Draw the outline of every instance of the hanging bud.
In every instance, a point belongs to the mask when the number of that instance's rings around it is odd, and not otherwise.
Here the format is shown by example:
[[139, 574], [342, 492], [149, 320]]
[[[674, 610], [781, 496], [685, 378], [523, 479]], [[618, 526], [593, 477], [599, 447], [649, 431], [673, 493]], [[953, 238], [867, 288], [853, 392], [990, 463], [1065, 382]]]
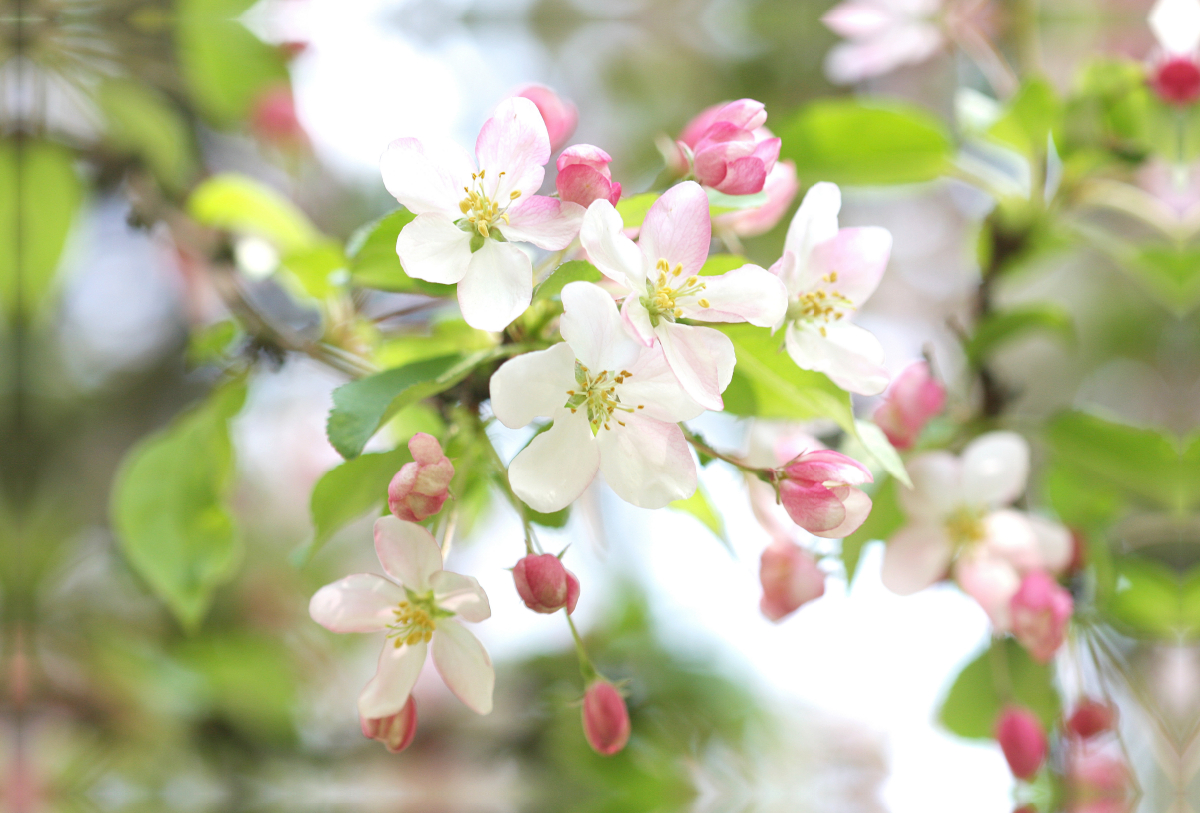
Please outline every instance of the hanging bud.
[[580, 589], [579, 582], [575, 575], [565, 568], [559, 558], [551, 554], [530, 554], [519, 561], [513, 568], [513, 577], [518, 593], [528, 608], [540, 613], [553, 613], [566, 606], [568, 614], [572, 613], [578, 600]]
[[870, 471], [864, 466], [846, 455], [830, 450], [817, 450], [800, 454], [778, 473], [782, 478], [779, 488], [781, 502], [794, 522], [813, 535], [828, 538], [840, 538], [854, 532], [865, 520], [871, 509], [871, 499], [855, 486], [874, 481]]
[[946, 393], [943, 385], [932, 376], [928, 363], [924, 361], [918, 361], [905, 368], [893, 381], [873, 417], [893, 445], [899, 449], [911, 448], [930, 419], [940, 413], [944, 405]]
[[996, 726], [995, 735], [1014, 776], [1020, 779], [1027, 780], [1035, 776], [1040, 768], [1046, 756], [1048, 747], [1046, 736], [1037, 717], [1027, 709], [1015, 706], [1008, 706], [1001, 714]]
[[1026, 649], [1034, 659], [1042, 663], [1048, 663], [1063, 643], [1067, 627], [1073, 608], [1073, 601], [1070, 593], [1043, 571], [1037, 570], [1025, 574], [1017, 591], [1010, 600], [1009, 608], [1013, 635]]
[[1081, 739], [1089, 739], [1114, 728], [1116, 721], [1117, 712], [1115, 707], [1108, 703], [1101, 702], [1084, 697], [1079, 703], [1074, 711], [1067, 721], [1066, 728], [1069, 733]]
[[584, 696], [582, 716], [584, 732], [590, 746], [599, 754], [609, 756], [617, 753], [625, 747], [631, 732], [630, 720], [625, 702], [616, 688], [612, 684], [601, 678], [596, 678], [588, 688]]
[[582, 144], [569, 147], [557, 159], [558, 174], [555, 181], [556, 188], [561, 199], [587, 207], [596, 200], [607, 200], [614, 205], [620, 200], [621, 184], [612, 180], [608, 165], [612, 160], [607, 152], [591, 145]]
[[550, 88], [537, 84], [529, 84], [516, 91], [513, 96], [526, 98], [533, 102], [541, 115], [546, 126], [552, 152], [556, 152], [563, 147], [574, 132], [578, 121], [578, 111], [573, 103], [560, 97]]
[[445, 456], [439, 443], [434, 437], [425, 433], [416, 433], [407, 444], [414, 461], [404, 465], [394, 477], [388, 487], [388, 499], [391, 512], [399, 519], [411, 522], [419, 522], [439, 512], [449, 495], [448, 488], [454, 474], [454, 466]]
[[760, 607], [763, 614], [773, 622], [778, 622], [806, 603], [822, 596], [825, 589], [825, 576], [810, 553], [798, 545], [788, 540], [776, 540], [764, 549], [761, 557], [760, 576], [763, 592]]
[[360, 724], [363, 733], [367, 738], [377, 740], [385, 745], [389, 752], [398, 753], [408, 747], [415, 735], [417, 723], [417, 715], [414, 697], [410, 695], [403, 708], [395, 714], [380, 718], [368, 718], [360, 717]]

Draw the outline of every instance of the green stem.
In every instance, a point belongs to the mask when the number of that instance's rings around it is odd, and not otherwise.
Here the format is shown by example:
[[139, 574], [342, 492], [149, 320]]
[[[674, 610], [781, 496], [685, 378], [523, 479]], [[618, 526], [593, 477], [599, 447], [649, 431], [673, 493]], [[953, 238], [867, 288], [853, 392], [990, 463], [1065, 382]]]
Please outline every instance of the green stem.
[[483, 422], [479, 422], [477, 427], [490, 460], [493, 466], [493, 478], [508, 501], [520, 518], [524, 529], [526, 554], [542, 553], [541, 549], [533, 532], [532, 525], [529, 519], [527, 506], [516, 496], [511, 487], [506, 469], [486, 432]]
[[686, 440], [699, 452], [705, 455], [725, 462], [745, 472], [753, 474], [767, 482], [775, 482], [771, 470], [746, 465], [734, 457], [717, 451], [707, 444], [703, 437], [689, 429], [681, 425]]
[[579, 662], [581, 675], [584, 679], [585, 685], [589, 685], [600, 676], [598, 672], [595, 668], [587, 652], [584, 644], [574, 624], [570, 614], [567, 614], [567, 620], [573, 636], [577, 655]]

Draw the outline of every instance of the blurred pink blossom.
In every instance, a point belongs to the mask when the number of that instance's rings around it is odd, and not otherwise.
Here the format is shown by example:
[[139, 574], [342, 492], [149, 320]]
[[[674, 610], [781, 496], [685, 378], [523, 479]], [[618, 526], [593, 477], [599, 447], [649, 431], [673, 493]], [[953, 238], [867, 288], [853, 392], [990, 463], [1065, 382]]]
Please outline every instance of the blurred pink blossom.
[[414, 738], [417, 725], [417, 716], [415, 700], [410, 694], [408, 700], [400, 711], [388, 716], [375, 718], [360, 717], [361, 729], [365, 737], [376, 740], [384, 744], [389, 752], [398, 753], [407, 748]]
[[1067, 626], [1073, 610], [1073, 600], [1069, 592], [1043, 571], [1035, 570], [1026, 574], [1010, 602], [1012, 633], [1034, 659], [1042, 663], [1049, 663], [1063, 643]]
[[538, 84], [529, 84], [520, 88], [511, 95], [528, 99], [535, 104], [545, 123], [552, 152], [556, 152], [564, 146], [574, 132], [578, 122], [578, 112], [576, 107], [570, 100], [560, 97], [551, 88]]
[[821, 22], [847, 40], [832, 48], [825, 60], [826, 75], [835, 83], [848, 84], [888, 73], [904, 65], [918, 63], [927, 59], [943, 46], [945, 37], [935, 17], [941, 10], [943, 0], [845, 0], [824, 15]]
[[1035, 776], [1046, 758], [1048, 747], [1046, 735], [1040, 722], [1034, 714], [1027, 709], [1010, 705], [1003, 710], [996, 724], [995, 736], [1014, 776], [1020, 779], [1028, 780]]
[[760, 579], [763, 591], [760, 607], [763, 614], [773, 622], [779, 622], [804, 604], [823, 595], [825, 588], [825, 576], [810, 553], [792, 541], [777, 539], [765, 548], [761, 556], [760, 567]]
[[946, 393], [944, 386], [932, 375], [928, 363], [924, 361], [918, 361], [905, 368], [892, 382], [881, 404], [876, 410], [873, 417], [893, 445], [899, 449], [908, 449], [915, 443], [926, 423], [940, 412], [944, 406]]
[[741, 237], [751, 237], [766, 233], [778, 224], [794, 200], [800, 186], [794, 163], [790, 161], [779, 161], [768, 173], [762, 190], [767, 196], [767, 201], [757, 207], [721, 213], [713, 218], [714, 229], [720, 234], [728, 232]]
[[698, 182], [725, 194], [734, 195], [754, 194], [762, 191], [766, 180], [778, 160], [781, 143], [764, 125], [768, 117], [763, 104], [751, 99], [742, 99], [707, 108], [686, 125], [677, 143]]
[[588, 688], [583, 701], [582, 718], [585, 735], [590, 746], [598, 753], [605, 756], [616, 754], [625, 747], [631, 732], [631, 726], [627, 708], [624, 700], [615, 686], [602, 678], [596, 678]]
[[565, 568], [557, 556], [548, 553], [539, 555], [530, 554], [518, 561], [512, 572], [518, 593], [528, 608], [540, 613], [552, 613], [566, 607], [568, 614], [572, 613], [578, 600], [580, 587], [577, 577]]

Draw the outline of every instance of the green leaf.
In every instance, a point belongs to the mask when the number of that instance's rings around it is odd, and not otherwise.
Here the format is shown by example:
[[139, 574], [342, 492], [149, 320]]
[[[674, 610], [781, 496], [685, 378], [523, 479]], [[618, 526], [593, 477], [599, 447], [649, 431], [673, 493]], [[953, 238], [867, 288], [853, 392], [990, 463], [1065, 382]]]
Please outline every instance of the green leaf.
[[1035, 77], [1025, 81], [1019, 91], [1008, 103], [1002, 117], [988, 130], [988, 135], [996, 141], [1014, 148], [1030, 158], [1041, 155], [1046, 151], [1049, 137], [1053, 134], [1056, 142], [1061, 143], [1061, 104], [1052, 85], [1043, 77]]
[[709, 256], [699, 272], [699, 276], [716, 276], [741, 267], [752, 262], [741, 255], [729, 254], [715, 254]]
[[557, 528], [565, 527], [570, 518], [570, 505], [564, 508], [554, 512], [546, 513], [538, 512], [527, 507], [526, 510], [529, 520], [544, 527]]
[[233, 320], [227, 319], [212, 324], [192, 334], [188, 343], [187, 354], [188, 364], [193, 367], [222, 362], [239, 335], [238, 328]]
[[127, 151], [139, 157], [165, 187], [174, 190], [182, 189], [196, 170], [191, 129], [170, 100], [148, 84], [118, 79], [108, 79], [101, 83], [96, 93], [96, 101], [107, 123], [107, 141], [118, 149]]
[[494, 348], [497, 343], [495, 335], [472, 327], [460, 318], [449, 318], [434, 322], [427, 331], [402, 334], [388, 340], [378, 348], [373, 359], [381, 368], [390, 369], [416, 361], [441, 356], [474, 352]]
[[872, 422], [858, 419], [855, 423], [857, 440], [871, 458], [889, 474], [908, 487], [912, 488], [912, 483], [902, 460], [899, 454], [880, 428]]
[[196, 188], [187, 202], [187, 210], [192, 217], [203, 225], [232, 232], [259, 236], [271, 242], [285, 255], [308, 250], [321, 243], [324, 238], [300, 209], [278, 192], [250, 178], [234, 173], [224, 173], [209, 178]]
[[651, 207], [658, 198], [658, 193], [652, 192], [644, 193], [621, 199], [617, 204], [615, 208], [622, 218], [623, 223], [626, 228], [640, 227], [644, 221], [646, 215]]
[[47, 142], [25, 140], [18, 142], [9, 139], [0, 144], [0, 243], [0, 306], [12, 316], [19, 313], [34, 314], [39, 310], [54, 287], [54, 280], [69, 231], [84, 198], [84, 187], [74, 167], [74, 156], [69, 150]]
[[1172, 638], [1189, 632], [1183, 611], [1183, 589], [1176, 573], [1160, 563], [1137, 556], [1125, 556], [1116, 563], [1116, 579], [1115, 590], [1104, 608], [1109, 616], [1135, 634]]
[[1012, 701], [1026, 707], [1036, 715], [1048, 731], [1056, 724], [1060, 711], [1060, 701], [1052, 679], [1052, 666], [1036, 663], [1013, 638], [993, 639], [990, 648], [985, 650], [962, 670], [943, 701], [939, 715], [940, 722], [952, 732], [962, 737], [977, 739], [992, 738], [996, 721], [1007, 700], [1006, 685], [1011, 687]]
[[898, 502], [896, 481], [890, 476], [879, 481], [870, 495], [872, 499], [872, 510], [861, 527], [842, 541], [841, 554], [848, 585], [855, 578], [863, 547], [869, 542], [878, 540], [886, 543], [887, 539], [904, 525], [905, 517]]
[[851, 407], [850, 396], [831, 382], [825, 375], [800, 369], [782, 348], [782, 337], [771, 335], [769, 330], [745, 324], [732, 324], [718, 327], [733, 341], [737, 362], [731, 383], [724, 393], [725, 411], [735, 415], [803, 421], [822, 417], [832, 419], [850, 435], [857, 431]]
[[733, 554], [732, 544], [726, 531], [724, 520], [712, 502], [706, 490], [701, 486], [697, 486], [695, 491], [689, 498], [673, 501], [668, 506], [672, 509], [689, 514], [697, 519], [714, 534], [732, 556]]
[[868, 103], [843, 98], [822, 100], [804, 106], [781, 130], [783, 147], [780, 158], [794, 160], [799, 175], [810, 182], [825, 181], [854, 185], [878, 185], [922, 182], [935, 179], [946, 170], [954, 154], [954, 146], [943, 124], [931, 115], [916, 107], [890, 102], [872, 101]]
[[189, 631], [196, 629], [206, 611], [215, 588], [232, 577], [240, 554], [240, 539], [227, 504], [235, 473], [233, 451], [228, 432], [228, 421], [241, 409], [247, 388], [241, 381], [216, 389], [203, 404], [173, 421], [169, 427], [139, 442], [126, 456], [115, 479], [110, 508], [113, 526], [127, 561]]
[[1200, 249], [1190, 246], [1150, 245], [1135, 251], [1122, 266], [1154, 295], [1156, 299], [1176, 316], [1181, 318], [1193, 310], [1200, 301]]
[[1002, 345], [1037, 331], [1046, 332], [1069, 344], [1075, 341], [1074, 323], [1070, 314], [1060, 306], [1049, 304], [1037, 304], [1017, 307], [992, 314], [978, 324], [966, 346], [969, 363], [978, 368]]
[[545, 280], [538, 286], [533, 296], [534, 301], [559, 298], [562, 290], [567, 284], [577, 281], [598, 282], [602, 279], [602, 273], [591, 264], [585, 261], [577, 260], [563, 263]]
[[347, 243], [346, 252], [351, 259], [350, 268], [352, 282], [357, 286], [402, 293], [420, 293], [437, 297], [448, 297], [455, 295], [455, 286], [428, 282], [410, 277], [403, 270], [396, 251], [396, 244], [400, 231], [416, 217], [406, 209], [400, 208], [369, 223], [358, 229]]
[[315, 298], [323, 298], [334, 290], [345, 278], [346, 259], [339, 245], [332, 240], [322, 240], [311, 247], [292, 252], [283, 258], [283, 265], [294, 277], [306, 294]]

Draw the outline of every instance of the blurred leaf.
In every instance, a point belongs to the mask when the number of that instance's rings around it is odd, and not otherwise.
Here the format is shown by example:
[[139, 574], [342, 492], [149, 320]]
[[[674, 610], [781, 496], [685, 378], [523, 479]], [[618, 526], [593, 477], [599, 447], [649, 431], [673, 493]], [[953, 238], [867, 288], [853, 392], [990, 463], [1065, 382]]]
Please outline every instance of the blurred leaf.
[[1139, 248], [1122, 266], [1140, 282], [1147, 287], [1157, 300], [1169, 309], [1178, 317], [1184, 316], [1200, 304], [1200, 247], [1152, 245]]
[[74, 167], [74, 156], [69, 150], [52, 143], [28, 140], [5, 140], [0, 146], [0, 239], [0, 305], [11, 315], [36, 313], [52, 289], [55, 276], [69, 231], [84, 198], [84, 187]]
[[1036, 304], [1016, 307], [989, 315], [977, 325], [965, 349], [970, 363], [977, 368], [1001, 346], [1033, 332], [1044, 331], [1067, 343], [1073, 343], [1075, 339], [1074, 321], [1069, 313], [1060, 306], [1052, 304]]
[[141, 441], [128, 452], [114, 481], [110, 510], [114, 529], [129, 564], [163, 600], [187, 630], [195, 630], [207, 610], [214, 588], [232, 577], [240, 552], [239, 536], [227, 504], [236, 470], [228, 430], [228, 422], [241, 408], [247, 391], [244, 382], [235, 382], [213, 391], [204, 403], [174, 420], [167, 428]]
[[592, 264], [585, 261], [577, 260], [563, 263], [552, 274], [538, 286], [533, 295], [534, 301], [549, 299], [558, 299], [563, 288], [568, 284], [576, 281], [599, 282], [604, 276]]
[[187, 203], [188, 213], [202, 225], [237, 233], [257, 235], [273, 243], [283, 254], [288, 255], [310, 249], [320, 244], [324, 238], [302, 211], [277, 191], [251, 178], [233, 173], [224, 173], [209, 178], [196, 187]]
[[544, 527], [557, 528], [565, 527], [570, 517], [570, 505], [564, 508], [554, 512], [546, 513], [538, 512], [532, 509], [526, 509], [529, 520]]
[[706, 261], [699, 272], [700, 276], [716, 276], [741, 267], [752, 262], [744, 256], [733, 254], [712, 254]]
[[415, 361], [440, 356], [458, 354], [488, 349], [496, 346], [497, 340], [494, 334], [473, 328], [460, 318], [451, 318], [436, 321], [428, 331], [403, 334], [386, 340], [377, 350], [374, 357], [375, 363], [387, 369], [401, 366]]
[[1108, 525], [1116, 518], [1122, 507], [1122, 500], [1119, 491], [1107, 483], [1099, 483], [1093, 478], [1081, 475], [1056, 463], [1046, 470], [1044, 490], [1047, 500], [1058, 516], [1067, 526], [1083, 529], [1091, 529]]
[[868, 454], [872, 458], [889, 474], [911, 489], [912, 484], [901, 457], [881, 429], [872, 422], [858, 419], [855, 423], [856, 432], [855, 437]]
[[399, 233], [415, 216], [403, 207], [359, 228], [347, 243], [346, 252], [352, 259], [350, 266], [352, 282], [360, 286], [401, 293], [421, 293], [429, 296], [442, 297], [455, 296], [455, 286], [428, 282], [410, 277], [403, 270], [396, 251], [396, 245]]
[[1108, 615], [1135, 634], [1170, 637], [1187, 631], [1183, 616], [1182, 588], [1176, 574], [1165, 565], [1137, 556], [1125, 556], [1116, 561], [1116, 579], [1115, 590], [1105, 606]]
[[1047, 149], [1048, 138], [1053, 135], [1057, 143], [1062, 143], [1061, 128], [1062, 115], [1061, 104], [1052, 85], [1043, 77], [1034, 77], [1025, 81], [1017, 93], [1008, 103], [1002, 116], [989, 130], [988, 135], [999, 142], [1016, 149], [1029, 158], [1042, 155]]
[[119, 79], [108, 79], [101, 83], [96, 93], [96, 100], [107, 123], [107, 139], [117, 149], [129, 151], [140, 158], [164, 187], [173, 190], [181, 190], [195, 171], [192, 133], [188, 124], [169, 99], [148, 84]]
[[805, 105], [781, 130], [783, 147], [780, 158], [794, 160], [799, 175], [808, 182], [826, 181], [854, 185], [878, 185], [923, 182], [935, 179], [946, 170], [954, 154], [954, 146], [943, 124], [930, 114], [916, 107], [874, 100], [867, 103], [843, 98], [821, 100]]
[[734, 553], [731, 542], [728, 536], [723, 519], [712, 502], [707, 492], [703, 487], [698, 485], [694, 493], [688, 498], [671, 502], [668, 506], [675, 510], [690, 514], [697, 519], [713, 533], [731, 555]]
[[305, 293], [315, 298], [323, 298], [336, 288], [338, 283], [338, 272], [342, 272], [343, 279], [347, 261], [339, 245], [331, 240], [323, 240], [310, 247], [292, 252], [283, 258], [283, 265], [299, 282]]
[[1047, 731], [1056, 724], [1060, 710], [1060, 701], [1052, 679], [1052, 667], [1034, 662], [1023, 647], [1011, 638], [993, 639], [991, 646], [965, 667], [958, 676], [942, 703], [938, 719], [950, 731], [962, 737], [978, 739], [993, 737], [995, 724], [1008, 694], [1003, 687], [1010, 686], [1013, 701], [1028, 708], [1039, 718]]
[[881, 480], [870, 495], [872, 499], [872, 510], [861, 527], [842, 541], [841, 556], [846, 573], [847, 585], [851, 584], [856, 575], [862, 550], [866, 543], [876, 540], [884, 542], [903, 526], [905, 518], [899, 504], [895, 479], [888, 477]]
[[405, 446], [389, 452], [363, 454], [344, 462], [325, 473], [314, 486], [310, 500], [310, 512], [314, 528], [313, 539], [296, 553], [294, 560], [297, 565], [303, 565], [343, 526], [375, 509], [386, 500], [388, 484], [402, 466], [413, 459]]
[[189, 340], [187, 351], [188, 364], [194, 367], [221, 362], [239, 336], [238, 328], [234, 320], [226, 319], [212, 324], [192, 333]]
[[705, 187], [705, 191], [709, 200], [710, 210], [710, 215], [714, 217], [724, 213], [763, 206], [767, 201], [767, 196], [765, 192], [743, 195], [730, 195], [724, 194], [710, 187]]
[[737, 361], [731, 383], [724, 393], [725, 411], [735, 415], [803, 421], [822, 417], [832, 419], [848, 433], [854, 434], [856, 430], [849, 395], [835, 385], [823, 374], [800, 369], [782, 348], [781, 338], [771, 336], [770, 331], [747, 324], [721, 325], [720, 330], [733, 340]]
[[625, 228], [631, 228], [640, 227], [644, 221], [646, 215], [653, 204], [659, 197], [658, 193], [648, 192], [621, 199], [616, 205], [617, 212], [621, 215]]

